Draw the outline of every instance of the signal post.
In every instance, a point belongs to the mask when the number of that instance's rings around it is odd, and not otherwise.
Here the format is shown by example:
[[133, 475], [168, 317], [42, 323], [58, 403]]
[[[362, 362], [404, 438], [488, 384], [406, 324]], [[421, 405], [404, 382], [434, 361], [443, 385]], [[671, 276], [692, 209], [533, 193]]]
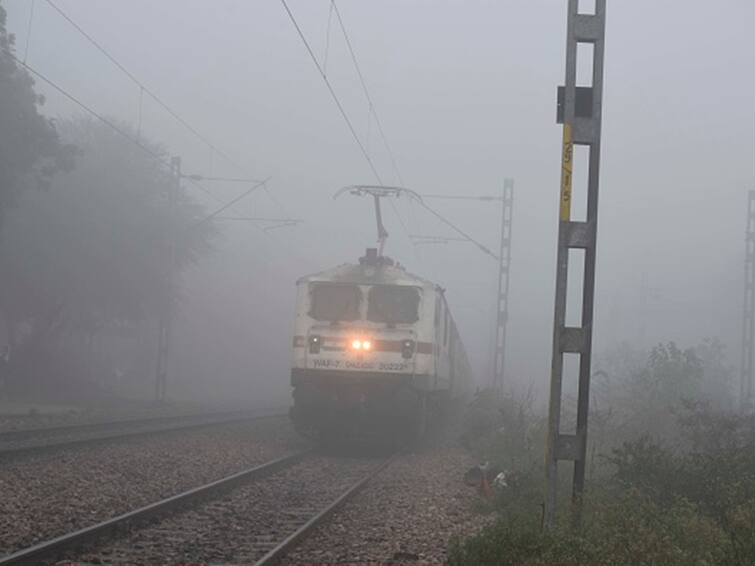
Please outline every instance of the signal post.
[[[543, 522], [546, 529], [555, 525], [556, 515], [558, 463], [562, 460], [574, 462], [572, 497], [574, 522], [579, 525], [584, 487], [592, 343], [600, 155], [606, 0], [595, 0], [595, 14], [579, 13], [579, 0], [568, 0], [565, 87], [559, 88], [557, 121], [563, 124], [559, 218], [551, 380], [545, 474], [546, 485]], [[564, 357], [566, 353], [578, 354], [579, 367], [576, 432], [568, 434], [561, 429], [561, 412]], [[581, 322], [579, 326], [566, 326], [567, 281], [570, 250], [584, 250]], [[572, 220], [572, 182], [575, 145], [587, 146], [589, 153], [586, 217], [584, 221]], [[593, 53], [591, 85], [577, 87], [577, 53], [579, 44], [592, 45]]]

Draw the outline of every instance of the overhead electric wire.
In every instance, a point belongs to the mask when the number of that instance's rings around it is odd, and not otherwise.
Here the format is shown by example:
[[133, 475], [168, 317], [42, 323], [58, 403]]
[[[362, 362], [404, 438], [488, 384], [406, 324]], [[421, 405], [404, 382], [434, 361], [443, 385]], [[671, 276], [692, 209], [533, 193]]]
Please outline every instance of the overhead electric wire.
[[35, 76], [43, 81], [72, 102], [100, 121], [105, 124], [135, 145], [151, 157], [165, 165], [170, 166], [170, 161], [149, 148], [136, 139], [129, 135], [126, 131], [91, 108], [55, 82], [20, 59], [8, 49], [4, 47], [3, 51], [17, 63]]
[[231, 158], [216, 146], [206, 137], [198, 131], [173, 109], [134, 75], [109, 52], [59, 7], [51, 0], [44, 0], [98, 50], [142, 90], [176, 120], [212, 150], [220, 155], [234, 165], [238, 166]]
[[455, 200], [468, 200], [491, 201], [501, 201], [504, 199], [501, 197], [487, 195], [477, 196], [446, 195], [434, 194], [421, 194], [422, 198], [438, 199]]
[[394, 154], [386, 137], [380, 120], [371, 97], [352, 45], [344, 24], [339, 10], [336, 4], [335, 0], [331, 0], [331, 4], [334, 10], [349, 51], [350, 55], [355, 67], [363, 90], [369, 106], [370, 111], [374, 117], [377, 126], [387, 152], [390, 158], [394, 172], [400, 185], [404, 185], [402, 177], [398, 169]]
[[[218, 147], [214, 143], [201, 133], [140, 80], [117, 59], [52, 0], [44, 0], [51, 7], [113, 64], [121, 71], [135, 84], [140, 88], [140, 116], [141, 114], [141, 98], [145, 93], [168, 113], [172, 117], [208, 147], [212, 152], [216, 153], [238, 169], [247, 173], [246, 169]], [[265, 192], [285, 214], [288, 214], [282, 204], [273, 197], [265, 186]], [[197, 184], [196, 179], [189, 179], [193, 184], [216, 200], [220, 200], [205, 188]], [[205, 176], [205, 180], [221, 180], [221, 178], [213, 179]]]
[[[388, 153], [397, 182], [403, 186], [404, 182], [402, 177], [398, 169], [394, 154], [388, 141], [375, 107], [353, 47], [350, 38], [335, 0], [331, 0], [331, 8], [335, 13], [353, 63], [369, 107], [369, 112], [374, 118], [387, 153]], [[406, 235], [409, 236], [409, 232], [407, 227], [396, 206], [393, 201], [389, 201], [401, 227]]]
[[383, 182], [368, 152], [359, 138], [353, 125], [326, 75], [313, 52], [309, 44], [296, 20], [287, 3], [286, 0], [280, 0], [314, 64], [326, 85], [333, 99], [349, 129], [355, 141], [360, 149], [372, 172], [381, 186]]
[[497, 260], [500, 258], [485, 246], [476, 240], [431, 208], [425, 203], [419, 200], [419, 204], [429, 212], [465, 239], [475, 245], [484, 253]]
[[242, 182], [251, 182], [256, 183], [261, 182], [261, 180], [252, 178], [221, 177], [216, 176], [194, 175], [193, 174], [189, 175], [185, 175], [183, 176], [192, 180], [213, 181], [218, 181], [235, 183]]
[[409, 236], [409, 232], [405, 222], [404, 221], [399, 212], [398, 209], [393, 201], [394, 200], [389, 200], [389, 202], [395, 214], [398, 219], [399, 223], [406, 234], [408, 238]]
[[[383, 186], [383, 181], [365, 147], [359, 138], [353, 125], [327, 77], [319, 63], [287, 3], [286, 0], [280, 0], [313, 62], [326, 85], [347, 126], [379, 184]], [[446, 225], [472, 243], [489, 256], [498, 259], [496, 255], [486, 247], [420, 200], [420, 205]], [[357, 67], [361, 81], [370, 102], [368, 92], [349, 41], [336, 5], [335, 10], [348, 44], [354, 62]], [[406, 231], [406, 227], [397, 212], [400, 222]]]
[[246, 191], [236, 197], [213, 212], [198, 221], [194, 225], [194, 227], [198, 226], [212, 219], [229, 208], [261, 186], [265, 185], [270, 179], [270, 177], [255, 184]]
[[280, 223], [287, 222], [294, 222], [299, 223], [303, 221], [301, 219], [287, 218], [279, 218], [257, 217], [242, 217], [220, 216], [216, 216], [217, 220], [236, 221], [249, 221], [272, 222], [276, 222]]
[[30, 5], [30, 10], [28, 22], [27, 27], [25, 44], [24, 55], [24, 62], [27, 61], [32, 31], [32, 28], [34, 16], [35, 0], [31, 0]]
[[[16, 62], [36, 77], [40, 79], [75, 104], [133, 144], [154, 160], [166, 166], [170, 167], [170, 160], [149, 148], [116, 124], [102, 115], [80, 100], [58, 84], [43, 74], [22, 61], [13, 53], [8, 48], [2, 50]], [[187, 180], [200, 190], [218, 202], [222, 202], [219, 198], [212, 193], [194, 179], [184, 176]], [[225, 205], [224, 209], [233, 204], [251, 192], [251, 190]], [[256, 188], [261, 184], [265, 184], [269, 178], [258, 183], [254, 188]], [[204, 218], [203, 222], [210, 218]]]
[[[321, 76], [350, 131], [354, 140], [359, 147], [372, 172], [380, 185], [383, 185], [383, 181], [374, 164], [367, 150], [358, 135], [352, 123], [334, 90], [325, 72], [319, 63], [295, 18], [285, 0], [281, 0], [285, 9], [313, 62]], [[363, 76], [337, 6], [332, 0], [331, 5], [335, 12], [346, 41], [371, 111], [375, 117], [375, 119], [387, 150], [392, 160], [397, 179], [403, 184], [391, 151], [376, 113]], [[404, 231], [408, 234], [408, 230], [393, 202], [389, 201]]]

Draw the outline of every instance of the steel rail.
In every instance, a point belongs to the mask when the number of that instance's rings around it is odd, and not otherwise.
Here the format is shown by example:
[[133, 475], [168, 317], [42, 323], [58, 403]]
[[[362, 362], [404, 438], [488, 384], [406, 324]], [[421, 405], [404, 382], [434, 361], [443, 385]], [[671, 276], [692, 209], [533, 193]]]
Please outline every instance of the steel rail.
[[[88, 423], [7, 431], [0, 433], [0, 456], [13, 456], [86, 444], [94, 444], [104, 441], [138, 437], [168, 432], [188, 430], [267, 418], [286, 416], [286, 412], [275, 412], [260, 414], [238, 412], [228, 413], [215, 413], [174, 416], [149, 417], [144, 419], [128, 419], [98, 423]], [[45, 436], [52, 437], [50, 441], [18, 446], [3, 447], [3, 443], [18, 442]], [[54, 437], [72, 433], [91, 432], [96, 434], [98, 430], [104, 433], [74, 438], [66, 438], [56, 441]], [[134, 430], [106, 431], [114, 429], [147, 425], [165, 422], [166, 426], [149, 428], [138, 428]]]
[[269, 566], [278, 562], [316, 528], [324, 523], [329, 517], [334, 512], [353, 496], [366, 486], [368, 482], [376, 476], [384, 469], [397, 459], [398, 454], [394, 454], [375, 467], [365, 476], [353, 484], [337, 498], [321, 510], [304, 524], [256, 562], [255, 566]]
[[96, 524], [49, 540], [0, 558], [0, 566], [24, 564], [36, 564], [42, 561], [56, 559], [65, 552], [93, 542], [98, 539], [117, 532], [125, 525], [139, 523], [159, 516], [169, 511], [186, 506], [190, 503], [218, 492], [230, 489], [246, 481], [261, 478], [291, 466], [302, 459], [312, 450], [304, 450], [243, 471], [156, 502]]
[[252, 410], [239, 410], [229, 411], [216, 411], [203, 413], [199, 412], [170, 415], [156, 415], [139, 418], [126, 418], [107, 421], [95, 421], [79, 423], [71, 423], [54, 426], [46, 426], [12, 429], [0, 431], [0, 442], [8, 440], [18, 440], [28, 436], [32, 436], [40, 434], [74, 432], [78, 431], [95, 430], [99, 428], [114, 427], [125, 425], [155, 423], [164, 421], [166, 422], [184, 419], [211, 417], [218, 417], [251, 414]]

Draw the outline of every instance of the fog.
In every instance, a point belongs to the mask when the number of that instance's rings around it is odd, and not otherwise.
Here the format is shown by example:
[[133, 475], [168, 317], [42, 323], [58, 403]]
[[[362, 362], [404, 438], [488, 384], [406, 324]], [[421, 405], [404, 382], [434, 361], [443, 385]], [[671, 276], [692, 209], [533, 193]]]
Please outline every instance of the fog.
[[[334, 201], [333, 194], [344, 185], [377, 183], [280, 1], [109, 1], [56, 0], [56, 4], [174, 110], [235, 163], [213, 151], [146, 95], [140, 110], [140, 90], [45, 2], [36, 1], [30, 27], [30, 0], [5, 0], [8, 30], [15, 34], [17, 55], [99, 113], [131, 124], [182, 158], [184, 173], [269, 179], [268, 193], [260, 189], [233, 207], [233, 216], [301, 218], [297, 226], [265, 231], [265, 224], [218, 221], [214, 251], [182, 274], [182, 301], [169, 368], [169, 395], [216, 401], [260, 400], [284, 404], [288, 399], [295, 279], [358, 258], [377, 239], [371, 200], [346, 195]], [[715, 336], [726, 344], [730, 364], [739, 364], [746, 190], [755, 188], [752, 151], [755, 146], [755, 51], [751, 35], [755, 4], [734, 0], [719, 3], [637, 0], [609, 3], [607, 18], [603, 136], [594, 338], [597, 355], [627, 341], [636, 349], [671, 340], [688, 347]], [[566, 6], [555, 0], [487, 2], [343, 2], [338, 5], [404, 185], [420, 193], [484, 195], [498, 194], [506, 177], [515, 179], [510, 297], [506, 381], [545, 392], [550, 372], [561, 129], [555, 122], [555, 87], [563, 82]], [[413, 272], [443, 285], [480, 384], [489, 382], [497, 263], [467, 242], [414, 246], [408, 234], [457, 236], [420, 207], [401, 198], [383, 209], [389, 236], [386, 252]], [[400, 183], [368, 107], [344, 39], [329, 11], [328, 0], [291, 0], [288, 4], [386, 185]], [[491, 250], [497, 248], [500, 213], [495, 204], [447, 200], [427, 203]], [[214, 199], [187, 184], [185, 190], [210, 212], [248, 188], [248, 184], [205, 182]], [[84, 112], [41, 80], [35, 88], [47, 97], [43, 113], [61, 120]]]

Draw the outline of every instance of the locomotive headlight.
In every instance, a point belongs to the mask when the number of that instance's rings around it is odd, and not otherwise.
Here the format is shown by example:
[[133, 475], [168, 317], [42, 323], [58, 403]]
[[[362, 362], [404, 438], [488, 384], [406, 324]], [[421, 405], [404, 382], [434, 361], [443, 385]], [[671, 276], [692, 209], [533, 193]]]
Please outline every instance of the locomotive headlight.
[[412, 340], [404, 340], [402, 343], [402, 356], [405, 360], [411, 358], [414, 353], [415, 347], [415, 342]]
[[309, 352], [313, 354], [319, 354], [322, 341], [321, 336], [314, 335], [310, 335], [308, 340], [309, 344]]
[[370, 340], [364, 339], [353, 339], [351, 343], [351, 348], [354, 350], [361, 350], [368, 351], [372, 349], [372, 344]]

